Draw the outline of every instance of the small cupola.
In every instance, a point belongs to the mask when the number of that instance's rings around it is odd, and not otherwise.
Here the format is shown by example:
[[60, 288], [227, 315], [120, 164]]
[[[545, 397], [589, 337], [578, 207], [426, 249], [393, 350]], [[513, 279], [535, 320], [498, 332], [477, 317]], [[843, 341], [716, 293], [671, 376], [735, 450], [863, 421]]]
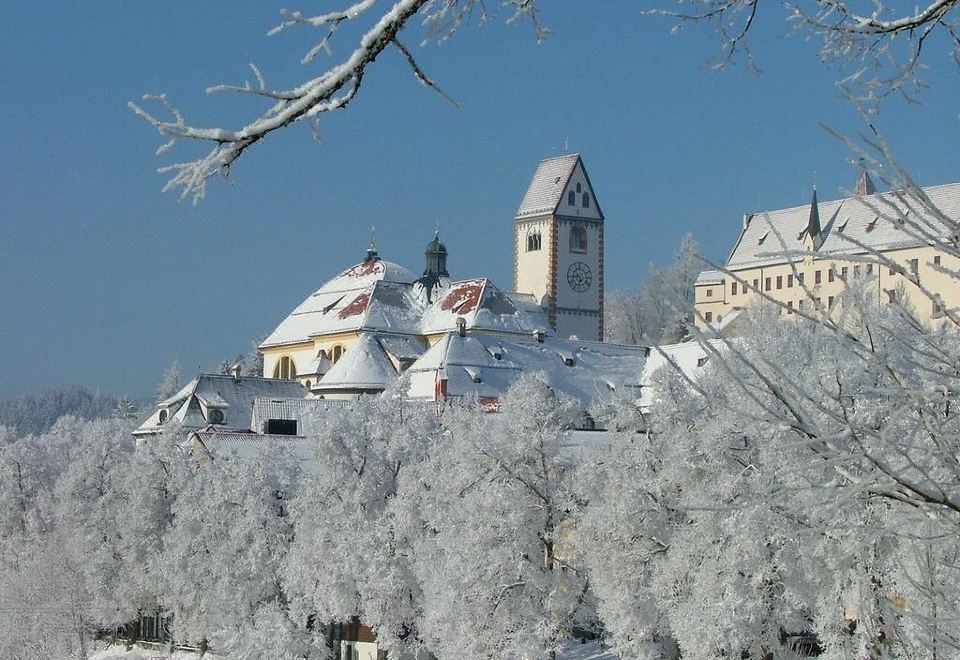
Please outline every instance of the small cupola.
[[447, 248], [439, 241], [439, 232], [436, 230], [434, 239], [426, 246], [425, 254], [426, 260], [426, 265], [423, 276], [446, 277], [450, 277], [446, 267], [447, 253]]
[[436, 232], [433, 240], [427, 244], [425, 251], [425, 268], [421, 277], [415, 281], [416, 289], [423, 298], [427, 304], [431, 304], [436, 300], [441, 291], [449, 285], [449, 274], [447, 270], [447, 248], [440, 242], [438, 230]]

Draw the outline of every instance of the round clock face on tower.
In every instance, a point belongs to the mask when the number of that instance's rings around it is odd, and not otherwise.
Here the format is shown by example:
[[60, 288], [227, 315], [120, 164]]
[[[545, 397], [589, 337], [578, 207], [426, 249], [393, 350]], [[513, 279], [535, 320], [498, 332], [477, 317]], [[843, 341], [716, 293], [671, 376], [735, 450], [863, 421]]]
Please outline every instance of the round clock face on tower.
[[575, 291], [580, 292], [586, 291], [590, 287], [592, 280], [592, 276], [591, 271], [588, 265], [582, 262], [574, 262], [569, 268], [567, 274], [568, 285]]

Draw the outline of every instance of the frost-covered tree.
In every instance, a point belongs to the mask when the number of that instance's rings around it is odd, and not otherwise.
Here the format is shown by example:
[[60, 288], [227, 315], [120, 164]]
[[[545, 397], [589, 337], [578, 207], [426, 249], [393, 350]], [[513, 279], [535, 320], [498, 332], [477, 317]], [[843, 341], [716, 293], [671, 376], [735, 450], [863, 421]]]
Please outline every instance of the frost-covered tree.
[[49, 388], [38, 394], [28, 394], [0, 401], [0, 424], [11, 428], [15, 435], [21, 437], [30, 434], [42, 434], [48, 431], [61, 417], [69, 415], [84, 419], [94, 419], [108, 417], [113, 413], [119, 402], [118, 397], [103, 392], [76, 385]]
[[681, 340], [688, 334], [688, 327], [693, 321], [693, 297], [695, 280], [705, 264], [701, 256], [698, 244], [691, 234], [687, 234], [683, 238], [671, 263], [665, 267], [652, 264], [640, 288], [636, 290], [616, 290], [608, 297], [604, 307], [604, 325], [606, 339], [611, 342], [629, 344], [670, 344]]
[[310, 643], [305, 619], [291, 616], [288, 595], [282, 584], [280, 569], [293, 539], [293, 526], [288, 505], [297, 495], [301, 480], [301, 458], [284, 446], [262, 446], [254, 456], [220, 454], [201, 465], [190, 475], [170, 511], [173, 521], [162, 538], [162, 553], [154, 554], [162, 575], [158, 605], [172, 616], [172, 632], [177, 640], [193, 643], [205, 642], [230, 658], [307, 657]]
[[[283, 89], [270, 86], [260, 69], [251, 64], [253, 78], [237, 85], [215, 85], [207, 93], [231, 92], [263, 98], [268, 108], [238, 128], [193, 125], [165, 94], [144, 96], [144, 104], [130, 103], [131, 109], [155, 127], [165, 141], [157, 153], [165, 153], [182, 140], [205, 143], [210, 151], [196, 159], [177, 162], [160, 170], [172, 174], [164, 190], [179, 190], [181, 198], [202, 199], [209, 178], [228, 174], [233, 163], [248, 149], [273, 132], [302, 121], [316, 121], [323, 113], [346, 108], [358, 94], [368, 69], [387, 49], [395, 49], [410, 66], [415, 79], [448, 99], [417, 62], [414, 55], [399, 39], [421, 25], [417, 40], [448, 39], [475, 14], [487, 19], [493, 4], [475, 0], [394, 0], [377, 4], [376, 0], [358, 0], [321, 14], [284, 10], [283, 19], [269, 34], [275, 34], [297, 26], [317, 29], [318, 41], [302, 56], [301, 63], [311, 65], [319, 54], [330, 54], [332, 41], [345, 32], [357, 39], [353, 50], [318, 75], [306, 75], [301, 83]], [[838, 64], [844, 72], [841, 84], [856, 102], [874, 104], [894, 92], [915, 99], [924, 86], [920, 73], [930, 52], [949, 52], [954, 65], [960, 58], [958, 0], [935, 0], [908, 11], [879, 1], [804, 0], [796, 3], [780, 2], [787, 26], [820, 44], [819, 61]], [[748, 38], [757, 27], [758, 0], [680, 0], [677, 9], [655, 8], [647, 12], [674, 18], [676, 32], [689, 23], [706, 23], [713, 28], [721, 44], [714, 64], [721, 68], [743, 56], [754, 66]], [[549, 32], [540, 24], [537, 0], [500, 0], [511, 20], [530, 19], [540, 40]], [[156, 112], [145, 108], [147, 104], [157, 107]], [[169, 116], [161, 119], [158, 110]]]
[[321, 625], [348, 621], [355, 617], [373, 629], [384, 648], [417, 648], [420, 643], [419, 616], [422, 605], [419, 586], [411, 567], [411, 536], [422, 532], [412, 527], [409, 509], [401, 504], [405, 496], [402, 487], [406, 473], [424, 461], [437, 434], [438, 421], [432, 407], [404, 401], [402, 384], [379, 397], [366, 397], [347, 408], [329, 411], [313, 422], [319, 430], [312, 440], [317, 459], [316, 467], [306, 473], [301, 494], [291, 505], [291, 517], [295, 526], [295, 537], [283, 570], [284, 583], [291, 595], [291, 607], [304, 621], [309, 617]]
[[578, 407], [537, 378], [529, 375], [521, 377], [505, 396], [499, 414], [482, 413], [478, 408], [448, 408], [444, 413], [444, 432], [417, 478], [416, 511], [426, 532], [418, 537], [416, 547], [416, 572], [423, 592], [422, 629], [428, 648], [440, 658], [552, 657], [553, 651], [574, 629], [593, 620], [586, 580], [570, 549], [579, 504], [573, 485], [574, 460], [569, 449], [569, 431], [579, 421]]
[[[754, 656], [789, 653], [793, 634], [814, 631], [828, 657], [958, 657], [958, 580], [960, 471], [956, 463], [960, 442], [955, 413], [960, 335], [953, 321], [936, 330], [923, 327], [904, 307], [881, 308], [853, 288], [844, 299], [842, 318], [787, 321], [765, 316], [748, 335], [711, 356], [712, 369], [693, 387], [674, 374], [664, 387], [648, 434], [625, 437], [596, 470], [606, 477], [589, 497], [581, 541], [598, 551], [587, 558], [603, 618], [621, 650], [658, 657], [675, 641], [683, 657], [706, 657], [744, 653]], [[638, 597], [624, 597], [624, 582]]]
[[182, 372], [179, 360], [175, 359], [166, 369], [156, 390], [156, 399], [158, 402], [166, 399], [175, 394], [183, 385], [183, 379]]

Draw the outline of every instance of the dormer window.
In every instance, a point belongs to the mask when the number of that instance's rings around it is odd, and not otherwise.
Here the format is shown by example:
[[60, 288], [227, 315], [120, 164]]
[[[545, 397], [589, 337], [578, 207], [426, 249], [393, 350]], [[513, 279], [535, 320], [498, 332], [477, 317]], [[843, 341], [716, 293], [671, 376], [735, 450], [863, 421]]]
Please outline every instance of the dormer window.
[[849, 222], [849, 218], [847, 218], [838, 228], [838, 233], [843, 233], [845, 230]]
[[542, 237], [540, 231], [532, 231], [527, 236], [527, 251], [539, 251], [542, 246]]
[[225, 416], [222, 410], [213, 408], [208, 410], [207, 417], [208, 421], [213, 424], [223, 424], [225, 421]]
[[570, 190], [567, 197], [569, 206], [574, 206], [575, 204], [575, 192], [572, 190]]
[[866, 225], [865, 229], [867, 233], [868, 233], [872, 232], [875, 228], [877, 223], [878, 218], [875, 218], [875, 219]]
[[758, 240], [757, 244], [759, 245], [763, 245], [769, 234], [769, 231], [765, 233]]
[[582, 196], [582, 205], [585, 209], [590, 207], [590, 198], [589, 193], [585, 192], [584, 192]]
[[584, 253], [587, 251], [587, 234], [585, 226], [578, 224], [571, 228], [569, 236], [569, 249], [571, 252]]
[[166, 409], [162, 409], [159, 411], [158, 420], [160, 424], [162, 424], [166, 422], [168, 418], [168, 412]]

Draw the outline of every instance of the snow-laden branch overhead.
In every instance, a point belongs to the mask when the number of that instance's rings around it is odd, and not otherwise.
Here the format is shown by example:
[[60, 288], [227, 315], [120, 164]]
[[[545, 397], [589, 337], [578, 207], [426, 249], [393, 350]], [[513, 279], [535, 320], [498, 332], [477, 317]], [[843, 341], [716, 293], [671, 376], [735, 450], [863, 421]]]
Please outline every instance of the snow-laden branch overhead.
[[[195, 204], [203, 198], [208, 180], [217, 175], [228, 176], [232, 164], [249, 148], [275, 131], [303, 120], [316, 120], [320, 114], [346, 108], [359, 93], [367, 68], [392, 44], [410, 67], [416, 80], [456, 106], [456, 101], [446, 95], [418, 63], [411, 51], [399, 41], [398, 35], [418, 13], [432, 38], [448, 38], [478, 6], [487, 15], [481, 0], [395, 0], [390, 4], [380, 3], [385, 9], [362, 35], [349, 56], [301, 84], [288, 89], [271, 89], [261, 70], [254, 64], [250, 65], [256, 81], [239, 85], [219, 84], [207, 88], [208, 94], [224, 92], [240, 93], [272, 100], [274, 104], [240, 128], [196, 125], [187, 120], [183, 112], [164, 94], [146, 95], [141, 103], [128, 102], [130, 109], [152, 125], [167, 141], [156, 151], [158, 155], [166, 153], [182, 139], [210, 144], [209, 152], [197, 159], [178, 162], [162, 167], [159, 171], [171, 175], [163, 191], [178, 191], [181, 199], [192, 198]], [[298, 11], [283, 10], [283, 21], [268, 32], [272, 36], [295, 26], [305, 26], [323, 31], [323, 37], [302, 56], [301, 63], [310, 65], [321, 52], [332, 56], [331, 42], [343, 22], [363, 20], [378, 5], [377, 0], [362, 0], [342, 9], [316, 15], [308, 15]], [[502, 4], [510, 10], [510, 21], [527, 18], [534, 24], [538, 38], [543, 38], [547, 32], [538, 21], [536, 3], [532, 0], [505, 0]], [[152, 105], [159, 110], [147, 109]]]

